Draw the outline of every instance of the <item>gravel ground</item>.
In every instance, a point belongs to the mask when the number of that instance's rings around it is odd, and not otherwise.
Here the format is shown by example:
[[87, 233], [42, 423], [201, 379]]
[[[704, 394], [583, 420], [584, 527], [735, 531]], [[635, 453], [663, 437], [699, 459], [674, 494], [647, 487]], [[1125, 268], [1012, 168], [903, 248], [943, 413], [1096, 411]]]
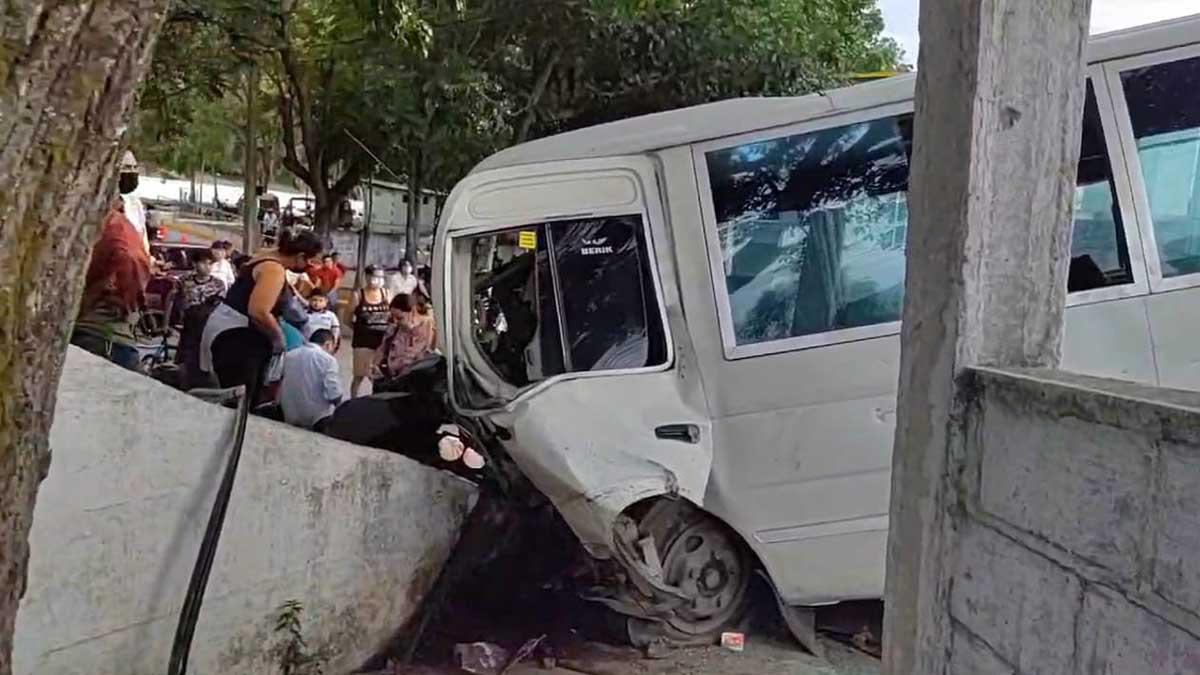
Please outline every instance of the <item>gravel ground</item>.
[[[715, 647], [682, 649], [670, 653], [661, 659], [645, 659], [635, 650], [590, 643], [584, 652], [571, 659], [564, 659], [557, 669], [546, 669], [537, 664], [520, 665], [508, 671], [510, 675], [669, 675], [879, 675], [880, 661], [836, 642], [826, 641], [827, 657], [822, 659], [811, 656], [781, 637], [772, 635], [752, 635], [747, 637], [745, 652], [737, 653]], [[418, 666], [394, 671], [397, 675], [451, 675], [465, 672], [453, 667]]]

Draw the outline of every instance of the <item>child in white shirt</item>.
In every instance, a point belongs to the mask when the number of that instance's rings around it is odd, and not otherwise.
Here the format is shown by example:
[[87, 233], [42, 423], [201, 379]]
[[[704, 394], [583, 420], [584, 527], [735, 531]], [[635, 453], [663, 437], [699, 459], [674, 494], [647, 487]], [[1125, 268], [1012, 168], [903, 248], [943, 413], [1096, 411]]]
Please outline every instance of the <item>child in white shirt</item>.
[[333, 333], [335, 341], [335, 353], [340, 345], [340, 322], [335, 312], [329, 309], [327, 296], [321, 290], [316, 290], [308, 297], [308, 319], [303, 331], [306, 338], [310, 338], [315, 331], [321, 329], [329, 330]]

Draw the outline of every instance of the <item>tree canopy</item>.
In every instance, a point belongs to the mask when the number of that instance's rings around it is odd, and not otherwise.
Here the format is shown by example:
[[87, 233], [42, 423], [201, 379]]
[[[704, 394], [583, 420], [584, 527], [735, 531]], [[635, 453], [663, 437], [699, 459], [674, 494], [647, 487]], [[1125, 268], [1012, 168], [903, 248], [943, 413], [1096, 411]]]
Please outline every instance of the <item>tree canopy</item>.
[[375, 164], [355, 138], [417, 188], [449, 189], [475, 162], [495, 150], [515, 142], [625, 117], [739, 96], [801, 94], [845, 83], [857, 72], [895, 69], [902, 56], [895, 42], [881, 36], [882, 20], [874, 0], [177, 0], [142, 100], [139, 142], [148, 157], [180, 172], [235, 162], [241, 141], [217, 142], [221, 129], [240, 129], [248, 114], [239, 97], [254, 65], [262, 101], [260, 128], [269, 132], [257, 140], [315, 194], [318, 224], [328, 225], [339, 203]]

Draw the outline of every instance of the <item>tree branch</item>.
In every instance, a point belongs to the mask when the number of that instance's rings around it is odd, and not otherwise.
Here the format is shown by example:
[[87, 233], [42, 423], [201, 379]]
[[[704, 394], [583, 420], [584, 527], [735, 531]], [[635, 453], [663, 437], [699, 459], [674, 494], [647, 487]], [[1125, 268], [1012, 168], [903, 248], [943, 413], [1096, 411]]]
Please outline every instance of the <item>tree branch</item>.
[[347, 170], [331, 188], [331, 192], [340, 196], [345, 196], [360, 182], [368, 164], [356, 158], [351, 163]]
[[515, 137], [515, 143], [521, 143], [527, 140], [529, 133], [536, 118], [537, 107], [545, 93], [551, 77], [562, 55], [562, 48], [556, 46], [538, 76], [526, 106], [522, 112], [522, 119], [518, 127]]
[[281, 119], [285, 154], [281, 163], [290, 171], [308, 185], [312, 186], [312, 177], [309, 171], [301, 162], [296, 151], [296, 142], [294, 130], [295, 123], [292, 111], [292, 103], [290, 99], [281, 89], [279, 99], [279, 111]]

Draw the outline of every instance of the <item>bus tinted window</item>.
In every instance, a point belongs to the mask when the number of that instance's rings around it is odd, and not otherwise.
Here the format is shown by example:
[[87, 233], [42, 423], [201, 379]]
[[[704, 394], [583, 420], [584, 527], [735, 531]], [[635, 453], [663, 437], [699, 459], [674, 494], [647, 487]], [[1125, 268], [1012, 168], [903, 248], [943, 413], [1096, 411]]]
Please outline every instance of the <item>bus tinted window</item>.
[[908, 158], [911, 144], [911, 116], [872, 121], [805, 134], [757, 142], [708, 153], [707, 160], [716, 213], [725, 281], [738, 345], [744, 345], [895, 321], [899, 320], [902, 305], [905, 268], [904, 251], [907, 223]]
[[1140, 159], [1163, 276], [1171, 277], [1200, 272], [1200, 105], [1196, 104], [1200, 83], [1200, 57], [1134, 69], [1121, 74], [1121, 78]]
[[456, 249], [470, 254], [471, 274], [472, 338], [495, 372], [508, 384], [523, 387], [562, 373], [637, 368], [665, 363], [665, 337], [651, 280], [641, 217], [634, 215], [547, 223], [457, 240]]
[[1093, 85], [1088, 81], [1082, 131], [1080, 160], [1078, 166], [1074, 227], [1071, 245], [1070, 275], [1067, 289], [1072, 292], [1130, 283], [1134, 281], [1119, 205], [1116, 198], [1111, 165]]
[[[706, 153], [716, 217], [725, 285], [738, 346], [899, 321], [902, 308], [905, 267], [904, 253], [908, 219], [907, 196], [912, 117], [905, 115], [757, 142]], [[1109, 157], [1094, 90], [1088, 82], [1076, 195], [1069, 291], [1080, 291], [1132, 283], [1134, 279]]]
[[579, 371], [645, 367], [649, 355], [648, 316], [646, 298], [654, 295], [644, 286], [638, 233], [641, 228], [640, 217], [587, 220], [555, 224], [548, 229], [561, 293], [564, 334], [568, 342], [568, 370]]

